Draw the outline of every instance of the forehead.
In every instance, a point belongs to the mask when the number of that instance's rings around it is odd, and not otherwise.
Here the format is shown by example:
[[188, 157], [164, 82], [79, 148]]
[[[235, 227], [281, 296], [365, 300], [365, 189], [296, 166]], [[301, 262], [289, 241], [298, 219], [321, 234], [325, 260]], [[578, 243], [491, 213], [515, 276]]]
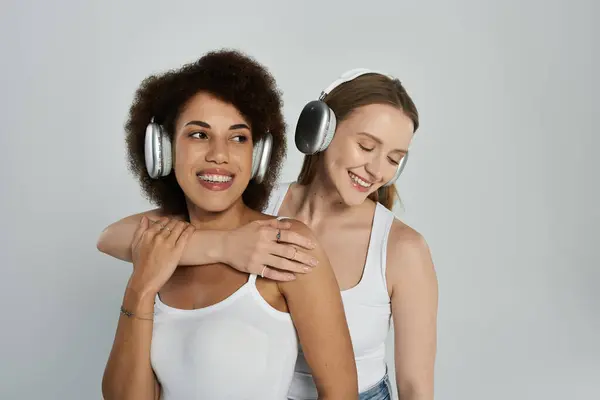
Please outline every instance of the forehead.
[[340, 124], [351, 133], [357, 133], [364, 132], [374, 136], [384, 143], [388, 144], [392, 147], [396, 147], [405, 148], [412, 138], [414, 127], [412, 120], [401, 110], [391, 105], [385, 104], [371, 104], [357, 108], [351, 113], [348, 118]]
[[191, 120], [201, 120], [213, 125], [225, 124], [228, 126], [240, 123], [248, 123], [239, 110], [233, 104], [225, 102], [210, 93], [204, 92], [199, 92], [193, 96], [186, 102], [179, 115], [176, 125], [180, 127]]

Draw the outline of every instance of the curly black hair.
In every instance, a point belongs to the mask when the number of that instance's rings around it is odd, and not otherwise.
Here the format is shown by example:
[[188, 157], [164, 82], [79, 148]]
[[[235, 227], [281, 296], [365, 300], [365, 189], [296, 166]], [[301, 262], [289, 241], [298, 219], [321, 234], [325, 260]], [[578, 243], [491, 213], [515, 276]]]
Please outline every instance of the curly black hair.
[[148, 174], [145, 164], [144, 148], [146, 127], [153, 117], [157, 123], [161, 124], [173, 140], [175, 121], [189, 99], [201, 91], [209, 93], [223, 101], [234, 105], [250, 123], [254, 143], [262, 138], [268, 130], [273, 138], [272, 153], [264, 180], [259, 185], [252, 180], [242, 195], [245, 204], [256, 211], [263, 211], [277, 179], [286, 153], [285, 124], [282, 112], [283, 102], [274, 78], [266, 68], [247, 55], [235, 50], [210, 51], [196, 61], [158, 75], [152, 75], [143, 80], [135, 95], [125, 127], [129, 169], [138, 179], [145, 197], [160, 208], [165, 214], [188, 216], [185, 196], [177, 181], [173, 172], [164, 178], [152, 179]]

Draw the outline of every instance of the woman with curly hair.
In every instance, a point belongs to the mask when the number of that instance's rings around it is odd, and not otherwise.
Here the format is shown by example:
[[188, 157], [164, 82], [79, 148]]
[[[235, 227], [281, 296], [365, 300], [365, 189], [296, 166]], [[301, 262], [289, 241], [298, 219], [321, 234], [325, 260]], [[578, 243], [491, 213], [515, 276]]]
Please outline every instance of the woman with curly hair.
[[[386, 341], [393, 321], [395, 375], [398, 392], [402, 400], [432, 400], [434, 392], [434, 366], [436, 354], [438, 289], [436, 274], [428, 244], [420, 233], [395, 217], [392, 209], [396, 196], [395, 182], [407, 161], [409, 147], [419, 126], [419, 116], [416, 106], [399, 79], [375, 71], [351, 69], [327, 86], [317, 99], [308, 103], [300, 114], [296, 126], [296, 147], [306, 155], [297, 182], [277, 184], [264, 211], [268, 215], [296, 218], [309, 226], [327, 253], [340, 287], [357, 366], [360, 400], [388, 400], [392, 395], [386, 356]], [[282, 221], [273, 219], [258, 223], [252, 223], [227, 232], [217, 230], [196, 232], [183, 252], [180, 265], [195, 265], [222, 262], [237, 270], [261, 274], [275, 281], [302, 280], [311, 267], [310, 239], [289, 231]], [[131, 261], [129, 246], [141, 216], [166, 221], [172, 217], [159, 210], [149, 210], [120, 220], [105, 228], [98, 241], [98, 250], [122, 260]], [[294, 400], [312, 400], [317, 398], [318, 379], [309, 366], [310, 357], [300, 349], [288, 398]]]
[[[263, 67], [245, 55], [232, 51], [210, 52], [196, 62], [143, 81], [136, 93], [126, 126], [128, 152], [131, 169], [138, 179], [145, 194], [168, 218], [150, 221], [146, 216], [139, 220], [129, 249], [134, 268], [125, 290], [115, 338], [102, 381], [104, 399], [212, 399], [284, 399], [288, 393], [300, 345], [314, 375], [320, 399], [358, 399], [356, 366], [338, 285], [328, 260], [311, 231], [299, 221], [288, 220], [283, 233], [307, 237], [314, 245], [302, 253], [319, 263], [311, 273], [286, 282], [270, 280], [233, 269], [218, 261], [204, 262], [202, 267], [179, 266], [184, 249], [191, 238], [205, 231], [228, 232], [250, 224], [268, 228], [270, 218], [260, 212], [267, 203], [285, 153], [285, 127], [281, 111], [282, 103], [273, 79]], [[278, 240], [282, 240], [281, 230], [273, 228]], [[288, 244], [284, 247], [296, 251], [297, 247]]]

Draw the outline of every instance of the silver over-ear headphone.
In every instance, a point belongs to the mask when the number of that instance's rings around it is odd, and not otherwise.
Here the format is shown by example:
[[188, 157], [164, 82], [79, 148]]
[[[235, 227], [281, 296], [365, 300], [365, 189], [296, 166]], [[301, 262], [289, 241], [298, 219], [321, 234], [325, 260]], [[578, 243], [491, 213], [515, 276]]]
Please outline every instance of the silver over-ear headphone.
[[[171, 173], [173, 165], [173, 152], [170, 138], [161, 125], [155, 122], [153, 117], [146, 129], [145, 138], [145, 160], [147, 172], [151, 178], [156, 179], [167, 176]], [[254, 179], [256, 183], [262, 183], [266, 174], [272, 151], [273, 140], [270, 133], [266, 132], [264, 137], [256, 142], [253, 147], [251, 179]]]
[[[307, 155], [311, 155], [325, 150], [331, 142], [334, 136], [337, 124], [336, 117], [332, 109], [324, 102], [324, 98], [339, 85], [357, 78], [362, 75], [374, 73], [386, 76], [393, 80], [395, 78], [387, 74], [374, 70], [360, 68], [348, 71], [343, 74], [322, 91], [318, 99], [311, 101], [305, 105], [298, 119], [295, 132], [295, 143], [298, 150]], [[402, 172], [406, 164], [408, 157], [408, 153], [406, 153], [400, 162], [393, 178], [382, 186], [385, 187], [393, 185]]]

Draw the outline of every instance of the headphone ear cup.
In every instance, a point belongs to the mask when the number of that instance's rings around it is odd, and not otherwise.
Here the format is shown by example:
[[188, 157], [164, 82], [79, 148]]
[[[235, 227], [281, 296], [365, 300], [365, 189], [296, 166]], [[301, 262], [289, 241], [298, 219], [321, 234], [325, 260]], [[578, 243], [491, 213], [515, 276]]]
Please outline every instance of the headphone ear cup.
[[325, 150], [331, 142], [336, 128], [336, 118], [334, 113], [325, 102], [317, 99], [306, 104], [299, 116], [295, 131], [295, 144], [299, 151], [307, 155], [311, 155]]
[[319, 152], [326, 150], [332, 141], [334, 136], [337, 125], [337, 120], [335, 114], [332, 109], [328, 107], [329, 115], [328, 123], [326, 127], [325, 137], [321, 146]]
[[173, 154], [171, 141], [167, 134], [161, 129], [161, 135], [162, 143], [161, 150], [162, 162], [162, 176], [164, 177], [170, 174], [172, 170], [173, 162]]
[[157, 179], [166, 176], [171, 172], [172, 164], [172, 152], [170, 140], [158, 123], [150, 122], [146, 128], [144, 150], [146, 168], [149, 175], [152, 179]]
[[397, 180], [401, 174], [404, 169], [407, 162], [409, 153], [407, 152], [402, 158], [398, 166], [395, 174], [393, 178], [381, 187], [387, 187], [393, 185]]
[[253, 148], [252, 165], [252, 169], [251, 178], [257, 183], [262, 183], [266, 174], [270, 160], [272, 151], [272, 135], [268, 132], [266, 132], [264, 137], [256, 142]]
[[159, 159], [160, 153], [159, 155], [158, 147], [160, 146], [159, 142], [160, 134], [160, 126], [152, 122], [147, 125], [146, 129], [145, 138], [145, 162], [147, 171], [149, 175], [152, 179], [158, 178], [160, 174]]

